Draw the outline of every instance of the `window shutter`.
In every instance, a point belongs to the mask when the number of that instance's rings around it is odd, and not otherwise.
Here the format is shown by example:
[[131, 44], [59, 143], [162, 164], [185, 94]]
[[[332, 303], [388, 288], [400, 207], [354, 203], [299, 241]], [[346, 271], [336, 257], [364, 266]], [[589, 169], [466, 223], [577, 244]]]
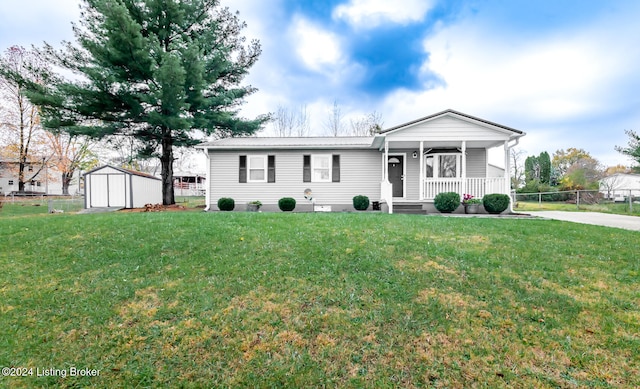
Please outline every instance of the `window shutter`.
[[303, 182], [311, 182], [311, 156], [309, 155], [303, 155]]
[[333, 155], [332, 162], [332, 182], [340, 182], [340, 155]]
[[239, 182], [242, 183], [246, 183], [247, 181], [247, 159], [246, 155], [240, 155], [239, 158]]
[[267, 182], [271, 183], [275, 183], [276, 182], [275, 173], [276, 173], [275, 168], [275, 156], [273, 155], [269, 155], [268, 158], [268, 169]]

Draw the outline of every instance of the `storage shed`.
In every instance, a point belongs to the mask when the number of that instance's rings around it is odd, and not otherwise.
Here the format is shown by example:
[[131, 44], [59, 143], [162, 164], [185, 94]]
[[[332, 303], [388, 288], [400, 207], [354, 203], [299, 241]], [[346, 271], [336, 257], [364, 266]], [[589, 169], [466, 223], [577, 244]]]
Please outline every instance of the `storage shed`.
[[92, 170], [84, 174], [85, 182], [84, 188], [85, 200], [85, 208], [119, 207], [126, 208], [138, 208], [142, 207], [146, 204], [155, 204], [162, 203], [162, 180], [149, 174], [106, 165]]

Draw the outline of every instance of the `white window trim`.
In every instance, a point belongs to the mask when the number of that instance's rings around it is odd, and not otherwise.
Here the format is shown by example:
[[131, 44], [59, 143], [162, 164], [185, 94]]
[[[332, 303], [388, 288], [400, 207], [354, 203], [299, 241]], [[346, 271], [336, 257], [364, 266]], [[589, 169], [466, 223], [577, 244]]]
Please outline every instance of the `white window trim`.
[[[332, 182], [333, 163], [333, 159], [332, 154], [311, 154], [311, 182]], [[315, 161], [320, 158], [327, 158], [329, 162], [328, 167], [329, 172], [328, 179], [316, 179], [315, 176], [316, 165], [320, 165]]]
[[[247, 155], [247, 182], [258, 183], [266, 183], [268, 179], [268, 164], [267, 155]], [[251, 164], [251, 160], [257, 158], [263, 158], [264, 162], [263, 163], [263, 169], [264, 173], [263, 175], [264, 179], [260, 180], [255, 180], [251, 178], [251, 171], [252, 169]], [[259, 170], [257, 167], [252, 170]]]
[[[436, 153], [432, 154], [425, 155], [424, 162], [424, 169], [425, 179], [451, 178], [461, 178], [462, 171], [461, 173], [462, 153]], [[440, 165], [440, 156], [446, 156], [448, 155], [452, 155], [456, 156], [456, 177], [439, 177], [440, 168], [439, 163]], [[427, 171], [427, 157], [433, 157], [433, 177], [426, 177]]]

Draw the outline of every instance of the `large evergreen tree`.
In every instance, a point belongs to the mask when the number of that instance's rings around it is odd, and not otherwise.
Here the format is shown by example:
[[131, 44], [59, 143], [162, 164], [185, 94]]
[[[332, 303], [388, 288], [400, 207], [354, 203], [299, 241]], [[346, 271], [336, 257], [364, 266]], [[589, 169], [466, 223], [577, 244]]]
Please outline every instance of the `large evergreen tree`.
[[623, 154], [634, 160], [636, 163], [634, 170], [640, 172], [640, 135], [633, 130], [626, 130], [625, 132], [629, 137], [629, 139], [627, 147], [616, 146], [615, 149], [619, 152]]
[[52, 63], [77, 74], [73, 81], [53, 77], [31, 95], [32, 101], [41, 106], [47, 127], [63, 129], [73, 134], [84, 134], [99, 138], [111, 135], [128, 135], [141, 141], [140, 156], [156, 156], [160, 158], [163, 184], [163, 203], [174, 204], [173, 181], [174, 148], [193, 146], [201, 140], [203, 134], [219, 137], [248, 135], [254, 133], [266, 121], [267, 117], [246, 120], [239, 117], [237, 111], [244, 98], [255, 91], [253, 87], [240, 85], [249, 68], [256, 62], [261, 51], [259, 41], [252, 41], [246, 45], [240, 31], [246, 26], [229, 9], [220, 7], [218, 0], [83, 0], [80, 25], [73, 26], [77, 44], [66, 43], [64, 50], [58, 51], [48, 45], [40, 52]]

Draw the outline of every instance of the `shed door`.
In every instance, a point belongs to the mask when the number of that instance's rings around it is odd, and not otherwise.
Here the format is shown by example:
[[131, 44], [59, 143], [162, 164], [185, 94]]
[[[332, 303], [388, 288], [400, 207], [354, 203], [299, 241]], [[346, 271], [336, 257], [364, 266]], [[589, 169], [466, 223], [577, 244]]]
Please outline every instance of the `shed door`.
[[109, 181], [109, 207], [126, 207], [126, 186], [125, 181], [126, 177], [123, 173], [119, 175], [108, 175]]
[[92, 174], [90, 177], [90, 191], [91, 207], [125, 207], [126, 186], [125, 185], [125, 180], [126, 176], [123, 174]]

